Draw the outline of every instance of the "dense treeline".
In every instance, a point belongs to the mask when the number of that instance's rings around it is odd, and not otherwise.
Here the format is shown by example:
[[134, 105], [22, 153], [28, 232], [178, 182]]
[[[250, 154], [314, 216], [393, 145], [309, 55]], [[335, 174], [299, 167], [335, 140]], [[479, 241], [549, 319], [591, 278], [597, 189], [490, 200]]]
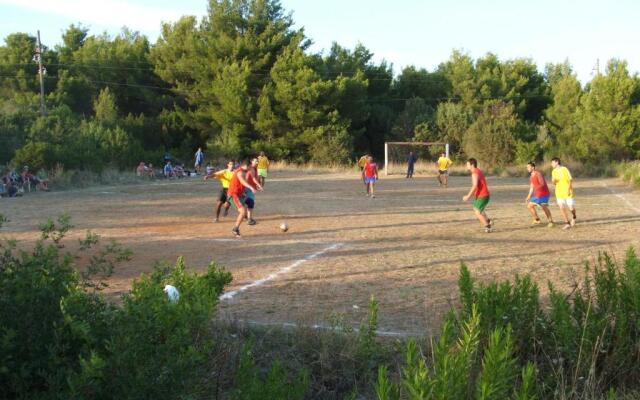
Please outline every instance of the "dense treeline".
[[165, 150], [186, 158], [198, 146], [204, 146], [209, 157], [239, 156], [265, 149], [274, 159], [343, 163], [364, 152], [380, 153], [385, 140], [448, 140], [455, 154], [469, 154], [493, 166], [558, 155], [580, 161], [601, 163], [637, 157], [640, 152], [640, 79], [629, 71], [624, 60], [609, 60], [605, 71], [583, 87], [568, 63], [550, 64], [541, 72], [531, 59], [501, 60], [491, 52], [476, 60], [457, 50], [433, 71], [411, 66], [396, 73], [388, 62], [374, 63], [372, 53], [361, 44], [350, 50], [335, 43], [327, 53], [316, 54], [308, 50], [311, 42], [277, 0], [210, 0], [208, 15], [201, 20], [188, 16], [162, 26], [162, 34], [155, 44], [139, 33], [124, 29], [118, 36], [90, 35], [86, 27], [73, 25], [64, 32], [60, 45], [44, 49], [42, 58], [47, 71], [45, 82], [47, 115], [39, 115], [39, 85], [34, 55], [35, 37], [25, 33], [10, 34], [0, 49], [0, 164], [29, 164], [35, 168], [100, 169], [107, 165], [129, 168], [142, 158], [158, 162]]

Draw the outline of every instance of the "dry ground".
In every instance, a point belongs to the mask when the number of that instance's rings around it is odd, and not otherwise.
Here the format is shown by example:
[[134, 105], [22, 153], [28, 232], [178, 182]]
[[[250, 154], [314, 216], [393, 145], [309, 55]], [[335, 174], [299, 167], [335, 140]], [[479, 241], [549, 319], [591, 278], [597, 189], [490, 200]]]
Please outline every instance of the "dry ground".
[[[524, 178], [488, 178], [493, 197], [487, 211], [496, 222], [496, 232], [485, 235], [467, 203], [460, 202], [468, 187], [469, 177], [451, 177], [449, 189], [438, 188], [433, 177], [417, 177], [409, 181], [400, 176], [382, 178], [377, 187], [377, 199], [367, 199], [356, 173], [312, 174], [307, 171], [276, 171], [270, 174], [265, 192], [258, 195], [256, 227], [242, 226], [243, 239], [229, 240], [234, 212], [224, 222], [212, 224], [212, 208], [219, 184], [200, 180], [162, 181], [140, 185], [33, 194], [17, 199], [0, 199], [0, 211], [12, 220], [2, 228], [2, 236], [16, 238], [27, 244], [38, 238], [37, 225], [48, 217], [68, 212], [75, 226], [69, 242], [83, 236], [87, 228], [107, 239], [114, 238], [133, 250], [134, 258], [118, 268], [110, 281], [109, 293], [123, 293], [140, 273], [150, 271], [155, 260], [172, 260], [183, 254], [189, 266], [202, 271], [212, 259], [230, 269], [234, 278], [229, 290], [237, 289], [294, 264], [298, 266], [259, 286], [252, 287], [221, 303], [221, 316], [265, 323], [301, 322], [324, 324], [331, 315], [337, 315], [356, 325], [365, 317], [368, 299], [374, 293], [380, 303], [380, 330], [418, 334], [436, 328], [448, 305], [457, 298], [457, 279], [461, 260], [467, 263], [476, 278], [483, 281], [511, 279], [516, 274], [530, 274], [540, 285], [543, 296], [549, 280], [567, 290], [581, 275], [583, 261], [597, 256], [598, 251], [606, 250], [620, 256], [630, 244], [640, 248], [640, 193], [631, 190], [615, 179], [576, 180], [579, 225], [570, 231], [529, 226], [530, 219], [523, 203], [529, 186]], [[335, 244], [339, 246], [301, 264], [295, 262]], [[291, 231], [282, 234], [277, 227], [286, 219]], [[556, 206], [551, 208], [558, 221], [560, 216]]]

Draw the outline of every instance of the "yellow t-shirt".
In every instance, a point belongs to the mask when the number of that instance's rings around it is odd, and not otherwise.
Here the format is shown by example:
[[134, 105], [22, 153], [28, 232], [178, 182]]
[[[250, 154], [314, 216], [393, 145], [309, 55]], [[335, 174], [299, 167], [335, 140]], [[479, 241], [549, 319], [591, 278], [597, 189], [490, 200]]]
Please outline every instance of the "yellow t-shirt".
[[564, 166], [560, 166], [553, 169], [552, 172], [552, 180], [555, 184], [555, 194], [557, 199], [568, 199], [573, 197], [573, 194], [569, 190], [572, 177], [568, 169]]
[[364, 168], [367, 162], [367, 155], [363, 156], [358, 160], [358, 164], [357, 162], [359, 168]]
[[439, 157], [439, 159], [437, 161], [438, 169], [442, 171], [446, 171], [452, 165], [452, 161], [447, 157]]
[[228, 188], [230, 184], [230, 182], [233, 176], [233, 171], [230, 171], [226, 169], [225, 170], [216, 172], [214, 176], [216, 179], [220, 180], [223, 187], [224, 188]]
[[258, 163], [257, 168], [260, 169], [268, 169], [269, 163], [269, 161], [267, 157], [265, 156], [259, 156], [258, 159]]

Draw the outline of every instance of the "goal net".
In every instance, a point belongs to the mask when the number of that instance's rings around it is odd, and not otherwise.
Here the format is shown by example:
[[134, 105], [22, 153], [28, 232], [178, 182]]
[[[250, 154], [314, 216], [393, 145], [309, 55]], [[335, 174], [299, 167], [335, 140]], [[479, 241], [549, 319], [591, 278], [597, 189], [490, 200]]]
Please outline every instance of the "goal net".
[[411, 152], [415, 155], [416, 159], [414, 167], [414, 174], [434, 174], [438, 172], [435, 164], [441, 153], [445, 153], [448, 158], [449, 154], [449, 144], [444, 142], [385, 142], [385, 175], [402, 174], [407, 174], [408, 160]]

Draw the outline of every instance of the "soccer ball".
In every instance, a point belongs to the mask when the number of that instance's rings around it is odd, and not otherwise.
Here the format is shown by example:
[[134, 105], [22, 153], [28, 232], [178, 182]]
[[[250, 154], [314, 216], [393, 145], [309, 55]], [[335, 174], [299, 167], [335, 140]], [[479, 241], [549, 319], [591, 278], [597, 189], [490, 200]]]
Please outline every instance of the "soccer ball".
[[284, 222], [280, 224], [280, 230], [283, 232], [287, 232], [289, 228], [286, 222]]

